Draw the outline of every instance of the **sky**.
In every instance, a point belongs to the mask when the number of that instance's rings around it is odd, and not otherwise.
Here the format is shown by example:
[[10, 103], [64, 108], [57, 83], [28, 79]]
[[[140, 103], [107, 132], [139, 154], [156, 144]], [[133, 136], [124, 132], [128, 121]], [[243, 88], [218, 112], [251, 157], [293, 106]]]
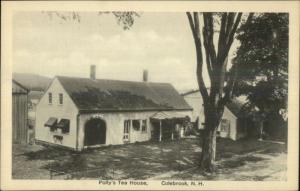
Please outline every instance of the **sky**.
[[[64, 20], [43, 12], [17, 12], [13, 18], [13, 71], [19, 73], [32, 73], [50, 77], [58, 75], [78, 77], [89, 77], [90, 65], [96, 65], [96, 77], [99, 79], [111, 79], [135, 81], [141, 81], [143, 70], [147, 68], [149, 81], [154, 82], [165, 82], [173, 84], [174, 87], [180, 91], [192, 89], [197, 89], [196, 70], [196, 60], [195, 47], [191, 31], [185, 13], [140, 13], [140, 17], [136, 18], [133, 26], [128, 30], [123, 30], [122, 26], [118, 25], [117, 21], [113, 15], [109, 14], [104, 14], [98, 15], [97, 12], [79, 12], [80, 18], [80, 22], [72, 20]], [[208, 82], [208, 76], [206, 70], [204, 70], [204, 77], [206, 82]]]

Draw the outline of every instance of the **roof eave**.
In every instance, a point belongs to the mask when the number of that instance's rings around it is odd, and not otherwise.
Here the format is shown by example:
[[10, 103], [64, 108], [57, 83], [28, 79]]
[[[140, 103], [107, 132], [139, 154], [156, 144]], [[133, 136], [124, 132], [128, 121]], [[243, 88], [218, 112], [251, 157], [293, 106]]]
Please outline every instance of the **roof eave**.
[[79, 112], [81, 114], [93, 113], [106, 112], [137, 112], [154, 111], [191, 111], [194, 109], [190, 108], [184, 108], [176, 109], [172, 108], [168, 109], [162, 109], [151, 108], [147, 109], [80, 109]]

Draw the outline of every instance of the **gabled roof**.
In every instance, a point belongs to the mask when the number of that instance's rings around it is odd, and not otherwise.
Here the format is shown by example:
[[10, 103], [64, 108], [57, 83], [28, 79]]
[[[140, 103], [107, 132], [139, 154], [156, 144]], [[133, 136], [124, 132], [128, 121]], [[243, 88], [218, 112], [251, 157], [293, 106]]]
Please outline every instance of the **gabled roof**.
[[28, 94], [28, 92], [29, 90], [20, 83], [17, 81], [13, 79], [12, 82], [12, 93], [19, 94]]
[[87, 78], [79, 78], [58, 76], [57, 78], [78, 108], [82, 113], [86, 112], [105, 111], [144, 111], [185, 110], [193, 110], [179, 94], [171, 84], [165, 83], [138, 82], [100, 79], [94, 80]]
[[233, 98], [230, 102], [226, 104], [226, 106], [235, 116], [239, 117], [243, 117], [245, 113], [244, 108], [243, 110], [243, 106], [246, 104], [241, 101], [235, 98]]

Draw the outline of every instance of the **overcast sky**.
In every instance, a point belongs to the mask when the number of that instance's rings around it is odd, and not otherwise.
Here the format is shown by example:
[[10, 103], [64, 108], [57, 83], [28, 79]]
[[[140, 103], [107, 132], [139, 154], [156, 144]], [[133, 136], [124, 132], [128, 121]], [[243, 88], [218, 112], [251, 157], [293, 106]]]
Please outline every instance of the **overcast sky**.
[[[178, 90], [197, 89], [196, 70], [196, 62], [195, 47], [192, 36], [185, 13], [142, 13], [140, 17], [136, 19], [133, 27], [129, 30], [124, 30], [117, 23], [116, 19], [111, 15], [97, 15], [97, 13], [80, 13], [81, 19], [80, 23], [73, 21], [65, 21], [56, 17], [51, 17], [47, 14], [39, 12], [20, 12], [14, 15], [13, 44], [13, 71], [21, 73], [33, 73], [51, 77], [57, 75], [61, 75], [79, 77], [88, 77], [90, 65], [93, 64], [97, 66], [96, 77], [100, 79], [112, 79], [138, 81], [142, 80], [142, 70], [146, 68], [149, 72], [149, 81], [158, 82], [165, 82], [172, 83]], [[207, 78], [206, 71], [203, 77]]]

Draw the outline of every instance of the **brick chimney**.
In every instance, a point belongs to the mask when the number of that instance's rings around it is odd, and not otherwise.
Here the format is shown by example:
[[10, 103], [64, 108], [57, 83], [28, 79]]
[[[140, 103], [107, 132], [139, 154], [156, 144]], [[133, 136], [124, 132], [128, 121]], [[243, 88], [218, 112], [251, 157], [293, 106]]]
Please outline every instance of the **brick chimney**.
[[144, 70], [143, 73], [143, 82], [148, 82], [148, 70]]
[[96, 78], [96, 65], [91, 65], [90, 68], [90, 79], [95, 80]]

